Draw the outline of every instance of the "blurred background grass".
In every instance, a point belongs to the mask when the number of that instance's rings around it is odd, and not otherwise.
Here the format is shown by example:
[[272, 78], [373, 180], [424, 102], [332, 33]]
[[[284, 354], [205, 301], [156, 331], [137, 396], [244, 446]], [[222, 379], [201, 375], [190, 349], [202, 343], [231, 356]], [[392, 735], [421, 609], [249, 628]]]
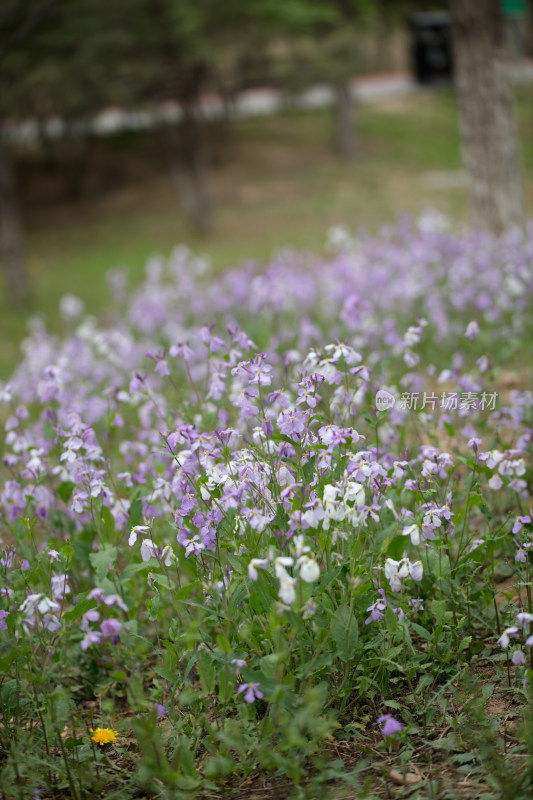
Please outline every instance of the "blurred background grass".
[[[283, 246], [320, 251], [331, 224], [372, 231], [393, 220], [401, 206], [402, 213], [415, 215], [430, 205], [446, 214], [457, 224], [466, 221], [467, 199], [460, 159], [455, 99], [451, 90], [420, 90], [403, 97], [359, 104], [356, 111], [357, 149], [354, 159], [342, 161], [331, 150], [331, 114], [329, 110], [291, 112], [232, 122], [232, 135], [226, 142], [223, 130], [213, 130], [215, 159], [210, 178], [216, 209], [214, 229], [207, 242], [194, 233], [181, 212], [164, 157], [158, 157], [161, 144], [157, 133], [122, 133], [93, 142], [88, 184], [77, 200], [64, 195], [62, 173], [20, 161], [20, 176], [33, 295], [32, 309], [20, 311], [11, 308], [4, 294], [0, 294], [0, 377], [6, 377], [15, 365], [29, 315], [38, 310], [52, 330], [56, 329], [58, 300], [68, 292], [83, 298], [90, 312], [101, 313], [109, 301], [105, 274], [114, 267], [127, 267], [132, 285], [141, 278], [146, 260], [155, 253], [166, 255], [180, 242], [196, 252], [208, 252], [215, 268], [222, 269], [248, 259], [265, 260]], [[524, 170], [529, 210], [533, 200], [533, 88], [525, 85], [516, 90]]]

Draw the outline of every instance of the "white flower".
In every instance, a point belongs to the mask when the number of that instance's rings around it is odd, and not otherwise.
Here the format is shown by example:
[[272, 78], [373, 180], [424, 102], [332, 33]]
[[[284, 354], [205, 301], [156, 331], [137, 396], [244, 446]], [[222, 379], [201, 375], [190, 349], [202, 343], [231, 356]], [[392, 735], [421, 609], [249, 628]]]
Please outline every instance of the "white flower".
[[390, 510], [395, 518], [396, 519], [398, 519], [398, 515], [394, 506], [393, 500], [389, 499], [388, 498], [385, 502], [385, 506]]
[[324, 486], [323, 495], [323, 503], [335, 501], [337, 497], [337, 487], [330, 484]]
[[414, 580], [418, 582], [422, 580], [423, 576], [423, 563], [419, 560], [415, 562], [409, 562], [409, 573]]
[[525, 474], [526, 469], [525, 460], [521, 458], [511, 462], [514, 468], [514, 472], [516, 476], [521, 476]]
[[361, 484], [354, 481], [348, 481], [347, 484], [345, 494], [345, 500], [354, 501], [356, 507], [359, 509], [364, 505], [365, 501], [365, 492], [364, 488]]
[[504, 458], [504, 454], [497, 450], [488, 451], [485, 458], [480, 460], [486, 460], [486, 464], [490, 469], [494, 469]]
[[274, 561], [276, 576], [278, 576], [278, 569], [283, 571], [285, 567], [292, 567], [294, 563], [294, 558], [287, 556], [285, 557], [281, 556], [275, 558]]
[[404, 527], [402, 534], [405, 536], [410, 536], [411, 542], [413, 546], [418, 546], [421, 540], [420, 537], [420, 529], [417, 524], [414, 524]]
[[155, 557], [156, 548], [152, 540], [144, 539], [142, 542], [140, 550], [141, 557], [143, 561], [148, 561], [151, 557]]
[[46, 597], [40, 593], [38, 594], [32, 594], [27, 597], [20, 606], [19, 610], [26, 613], [29, 617], [34, 615], [36, 609], [43, 615], [48, 613], [51, 611], [60, 611], [60, 605], [56, 601]]
[[32, 615], [35, 611], [38, 602], [43, 595], [41, 594], [30, 594], [22, 603], [19, 608], [19, 610], [28, 614], [28, 615]]
[[304, 554], [310, 552], [310, 548], [304, 544], [305, 540], [305, 536], [301, 534], [294, 536], [292, 541], [294, 548], [295, 553], [297, 558], [299, 558]]
[[408, 561], [406, 564], [406, 558], [399, 562], [387, 557], [384, 569], [386, 578], [389, 579], [391, 591], [398, 592], [401, 590], [402, 586], [401, 580], [409, 575]]
[[324, 516], [323, 527], [326, 531], [329, 528], [330, 520], [341, 521], [346, 517], [346, 506], [337, 499], [338, 488], [332, 485], [327, 485], [324, 487], [323, 500]]
[[299, 570], [300, 577], [307, 583], [312, 583], [318, 580], [320, 576], [320, 567], [316, 561], [306, 555], [302, 555], [298, 560], [296, 565]]
[[410, 349], [404, 350], [404, 361], [409, 368], [413, 368], [417, 366], [420, 360], [420, 357]]
[[516, 637], [519, 632], [519, 628], [516, 626], [512, 626], [505, 629], [502, 634], [498, 640], [498, 642], [502, 648], [506, 649], [510, 642], [510, 637]]
[[278, 595], [280, 600], [286, 605], [289, 606], [296, 600], [296, 594], [295, 589], [296, 579], [289, 575], [281, 564], [276, 564], [276, 575], [280, 583]]
[[257, 568], [263, 569], [267, 564], [267, 559], [259, 559], [255, 558], [250, 561], [248, 568], [248, 576], [250, 580], [254, 581], [258, 579], [258, 575]]
[[144, 534], [149, 532], [149, 526], [137, 525], [139, 526], [134, 526], [131, 530], [130, 535], [128, 541], [129, 546], [133, 546], [135, 543], [139, 534]]
[[498, 490], [502, 487], [503, 483], [502, 478], [498, 475], [496, 474], [492, 476], [488, 482], [488, 486], [493, 490]]
[[348, 365], [353, 365], [360, 362], [362, 358], [361, 354], [357, 352], [352, 348], [342, 343], [338, 343], [326, 345], [324, 349], [333, 359], [337, 360], [343, 357]]

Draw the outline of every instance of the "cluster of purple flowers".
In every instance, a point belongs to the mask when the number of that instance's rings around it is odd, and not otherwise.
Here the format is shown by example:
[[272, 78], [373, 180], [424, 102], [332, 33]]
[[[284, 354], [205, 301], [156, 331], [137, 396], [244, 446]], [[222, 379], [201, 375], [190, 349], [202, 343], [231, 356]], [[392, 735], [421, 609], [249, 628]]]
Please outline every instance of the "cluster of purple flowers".
[[[41, 321], [34, 321], [19, 367], [0, 393], [5, 413], [4, 483], [0, 487], [0, 511], [10, 525], [25, 517], [61, 539], [52, 522], [58, 514], [75, 531], [91, 528], [105, 508], [123, 537], [124, 551], [164, 571], [172, 566], [181, 547], [184, 558], [200, 560], [217, 550], [245, 560], [251, 580], [258, 580], [269, 563], [279, 583], [280, 613], [298, 602], [297, 581], [316, 583], [323, 567], [320, 554], [327, 539], [334, 560], [341, 562], [353, 537], [371, 538], [386, 525], [405, 537], [405, 551], [394, 559], [374, 554], [365, 569], [374, 576], [379, 599], [369, 607], [367, 622], [382, 620], [391, 592], [397, 617], [421, 612], [424, 599], [406, 596], [425, 577], [420, 555], [437, 540], [448, 541], [455, 536], [453, 483], [462, 464], [443, 447], [419, 441], [406, 450], [401, 433], [412, 411], [392, 407], [378, 433], [366, 418], [375, 389], [385, 385], [401, 392], [429, 389], [434, 381], [464, 392], [490, 390], [490, 368], [483, 347], [525, 332], [533, 286], [531, 274], [532, 228], [525, 237], [513, 230], [497, 240], [481, 233], [460, 238], [422, 221], [355, 242], [342, 238], [342, 246], [327, 261], [283, 253], [264, 272], [249, 264], [217, 276], [179, 247], [166, 265], [155, 259], [148, 264], [145, 282], [128, 296], [118, 274], [112, 280], [119, 311], [107, 325], [82, 315], [83, 309], [71, 299], [61, 304], [71, 332], [61, 339], [47, 332]], [[483, 414], [475, 407], [420, 412], [422, 426], [442, 434], [446, 426], [456, 426], [457, 446], [483, 466], [488, 492], [509, 491], [514, 499], [527, 500], [526, 455], [531, 439], [532, 392], [514, 388], [500, 406]], [[17, 610], [28, 629], [40, 622], [51, 630], [59, 623], [58, 605], [81, 590], [76, 584], [59, 598], [54, 593], [54, 577], [46, 594], [25, 588]], [[119, 638], [122, 623], [102, 612], [123, 602], [93, 588], [98, 605], [81, 617], [82, 648]], [[209, 603], [230, 591], [232, 569], [210, 576]], [[142, 504], [139, 524], [127, 525], [135, 497]], [[426, 360], [431, 346], [434, 354], [455, 352], [444, 364]], [[267, 528], [275, 538], [277, 552], [267, 552], [262, 535]], [[522, 536], [531, 516], [519, 515], [512, 532]], [[517, 561], [523, 561], [530, 541], [517, 541]], [[244, 698], [260, 696], [251, 683]], [[262, 338], [259, 347], [243, 328]], [[302, 613], [312, 615], [312, 603]]]

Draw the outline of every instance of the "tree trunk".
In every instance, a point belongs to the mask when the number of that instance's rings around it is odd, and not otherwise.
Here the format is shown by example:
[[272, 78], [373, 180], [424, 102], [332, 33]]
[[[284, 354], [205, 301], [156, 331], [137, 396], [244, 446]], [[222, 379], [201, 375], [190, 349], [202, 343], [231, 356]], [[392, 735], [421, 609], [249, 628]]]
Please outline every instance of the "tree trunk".
[[335, 148], [338, 154], [343, 158], [348, 159], [354, 156], [355, 148], [354, 144], [355, 138], [354, 132], [352, 100], [348, 82], [340, 83], [335, 86]]
[[8, 145], [3, 142], [0, 135], [0, 258], [4, 275], [7, 297], [9, 302], [18, 307], [22, 307], [28, 305], [30, 298], [30, 285], [24, 243], [23, 231], [16, 198], [14, 173], [10, 160]]
[[209, 174], [205, 125], [198, 119], [196, 110], [191, 111], [186, 108], [181, 126], [181, 144], [175, 172], [181, 206], [184, 212], [200, 235], [205, 236], [210, 233], [212, 226], [212, 206], [209, 185]]
[[504, 58], [505, 52], [504, 42], [505, 34], [499, 0], [451, 0], [452, 26], [454, 44], [456, 85], [463, 163], [467, 171], [473, 223], [498, 233], [510, 225], [523, 224], [525, 217], [517, 131], [514, 113], [512, 91]]

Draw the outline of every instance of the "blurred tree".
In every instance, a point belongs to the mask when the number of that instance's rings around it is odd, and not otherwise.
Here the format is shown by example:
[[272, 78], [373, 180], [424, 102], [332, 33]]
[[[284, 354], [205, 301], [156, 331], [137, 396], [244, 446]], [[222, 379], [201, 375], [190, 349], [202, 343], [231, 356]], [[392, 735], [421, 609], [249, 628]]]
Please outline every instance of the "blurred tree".
[[16, 193], [16, 183], [9, 145], [5, 138], [4, 125], [5, 114], [10, 105], [5, 100], [9, 81], [5, 79], [5, 67], [11, 55], [30, 37], [45, 15], [51, 3], [45, 2], [24, 2], [20, 0], [5, 0], [0, 7], [0, 258], [8, 301], [19, 307], [26, 305], [30, 299], [30, 285], [24, 241], [23, 230]]
[[456, 82], [463, 161], [468, 174], [470, 196], [474, 224], [499, 232], [511, 224], [522, 224], [525, 217], [517, 130], [514, 113], [512, 91], [505, 61], [505, 34], [500, 0], [450, 0], [456, 69]]
[[[93, 115], [116, 96], [116, 82], [113, 78], [113, 70], [117, 71], [117, 46], [121, 35], [106, 26], [106, 5], [104, 0], [3, 0], [0, 4], [0, 240], [3, 268], [8, 296], [12, 302], [22, 306], [28, 302], [30, 291], [22, 222], [17, 201], [17, 181], [12, 150], [20, 145], [20, 134], [16, 128], [7, 135], [5, 123], [26, 121], [35, 126], [49, 145], [64, 149], [67, 133], [79, 156], [74, 160], [73, 185], [79, 179], [86, 155], [86, 144], [91, 132], [90, 121]], [[50, 135], [51, 120], [56, 123], [55, 138]]]
[[292, 31], [289, 46], [290, 57], [287, 62], [285, 80], [287, 86], [294, 92], [300, 92], [307, 87], [325, 83], [331, 87], [334, 93], [334, 126], [333, 139], [335, 150], [341, 157], [348, 158], [353, 157], [355, 150], [354, 98], [351, 82], [360, 69], [360, 61], [358, 51], [358, 35], [372, 17], [372, 4], [364, 0], [308, 0], [308, 6], [312, 13], [308, 17], [304, 26]]
[[30, 283], [24, 242], [23, 229], [16, 194], [15, 180], [9, 150], [5, 145], [0, 134], [0, 256], [7, 298], [10, 303], [17, 307], [22, 307], [28, 304], [30, 299]]
[[126, 3], [128, 23], [125, 32], [126, 44], [122, 51], [123, 70], [128, 74], [129, 104], [156, 103], [166, 100], [177, 101], [182, 118], [175, 135], [167, 136], [173, 156], [173, 171], [178, 187], [183, 209], [201, 234], [209, 233], [212, 221], [212, 203], [209, 187], [209, 121], [202, 109], [201, 99], [209, 89], [221, 91], [228, 110], [242, 79], [238, 65], [243, 54], [252, 44], [258, 53], [264, 52], [267, 43], [277, 36], [306, 28], [325, 14], [317, 0], [286, 0], [283, 4], [273, 0], [250, 0], [244, 4], [238, 0], [141, 0], [121, 0]]

